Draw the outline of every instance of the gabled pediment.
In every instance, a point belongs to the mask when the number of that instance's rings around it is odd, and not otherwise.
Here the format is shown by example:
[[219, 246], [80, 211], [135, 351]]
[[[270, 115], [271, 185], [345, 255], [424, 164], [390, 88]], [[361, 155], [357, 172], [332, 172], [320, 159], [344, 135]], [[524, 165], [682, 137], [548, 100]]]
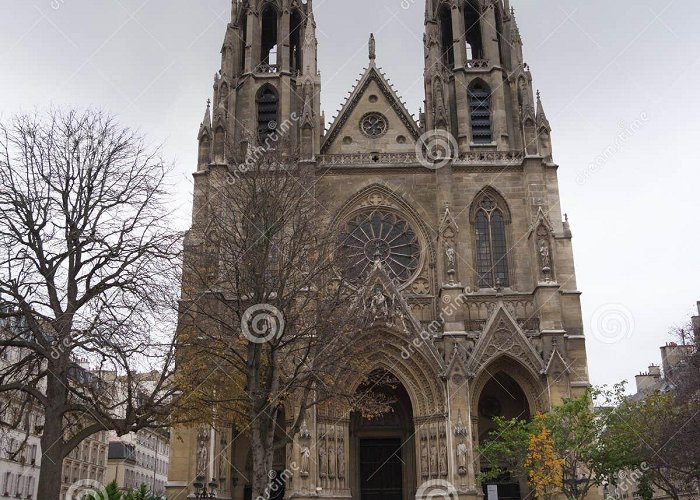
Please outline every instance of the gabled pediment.
[[549, 359], [544, 370], [546, 374], [559, 377], [562, 374], [569, 374], [570, 370], [569, 366], [564, 359], [556, 346], [551, 354]]
[[508, 356], [522, 363], [535, 376], [543, 375], [545, 367], [543, 360], [516, 321], [501, 301], [494, 310], [467, 363], [467, 373], [472, 377], [476, 376], [490, 364], [503, 356]]
[[[418, 125], [386, 78], [372, 60], [345, 102], [324, 138], [322, 154], [344, 154], [377, 152], [388, 153], [409, 153], [415, 151], [415, 145], [421, 133]], [[385, 132], [375, 138], [363, 132], [361, 126], [363, 120], [369, 113], [379, 113], [385, 117], [388, 125]]]
[[431, 338], [414, 317], [408, 304], [393, 281], [385, 270], [380, 261], [377, 261], [367, 276], [363, 284], [358, 290], [358, 296], [362, 312], [366, 317], [368, 328], [388, 329], [392, 330], [405, 338], [407, 352], [414, 350], [423, 351], [429, 359], [433, 359], [437, 370], [441, 372], [444, 367], [444, 363]]

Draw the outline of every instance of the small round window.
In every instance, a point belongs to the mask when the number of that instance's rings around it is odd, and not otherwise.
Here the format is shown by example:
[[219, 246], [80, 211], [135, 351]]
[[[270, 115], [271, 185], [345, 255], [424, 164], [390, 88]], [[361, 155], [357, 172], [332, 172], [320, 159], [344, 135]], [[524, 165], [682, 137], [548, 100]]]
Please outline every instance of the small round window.
[[388, 128], [388, 123], [385, 117], [379, 113], [369, 113], [364, 115], [361, 121], [361, 129], [364, 134], [369, 137], [374, 138], [380, 137], [386, 133]]

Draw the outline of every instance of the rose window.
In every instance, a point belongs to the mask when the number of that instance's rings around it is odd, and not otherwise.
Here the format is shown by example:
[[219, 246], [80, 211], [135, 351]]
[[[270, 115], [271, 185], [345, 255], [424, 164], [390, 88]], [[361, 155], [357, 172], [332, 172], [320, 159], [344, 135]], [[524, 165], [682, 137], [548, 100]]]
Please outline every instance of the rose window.
[[379, 137], [386, 133], [388, 126], [386, 118], [382, 115], [378, 113], [369, 113], [363, 117], [361, 121], [361, 130], [366, 136], [374, 138]]
[[421, 247], [415, 232], [407, 221], [392, 212], [379, 210], [375, 210], [357, 215], [351, 220], [347, 222], [341, 237], [341, 244], [347, 259], [348, 271], [350, 281], [356, 281], [366, 274], [371, 269], [375, 262], [380, 261], [390, 276], [402, 284], [410, 280], [418, 269]]

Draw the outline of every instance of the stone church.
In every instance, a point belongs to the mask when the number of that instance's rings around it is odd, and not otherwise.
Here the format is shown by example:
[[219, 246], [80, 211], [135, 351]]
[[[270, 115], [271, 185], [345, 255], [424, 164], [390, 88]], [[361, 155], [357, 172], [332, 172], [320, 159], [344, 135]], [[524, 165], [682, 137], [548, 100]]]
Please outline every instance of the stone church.
[[[373, 35], [368, 42], [368, 63], [329, 126], [319, 105], [323, 82], [317, 62], [317, 42], [313, 0], [234, 0], [221, 54], [221, 67], [215, 76], [213, 101], [199, 130], [199, 159], [195, 177], [195, 210], [205, 202], [214, 168], [227, 165], [225, 143], [249, 150], [262, 146], [279, 128], [297, 146], [303, 161], [316, 167], [320, 182], [334, 194], [327, 204], [339, 234], [353, 234], [352, 244], [361, 249], [356, 262], [358, 277], [384, 297], [395, 297], [392, 309], [401, 312], [399, 321], [362, 333], [368, 343], [383, 338], [368, 363], [393, 380], [394, 412], [371, 422], [352, 415], [342, 418], [312, 411], [292, 444], [274, 461], [279, 474], [293, 463], [303, 468], [285, 476], [284, 490], [272, 498], [394, 500], [431, 497], [520, 499], [528, 496], [527, 485], [508, 475], [493, 484], [479, 484], [480, 462], [476, 448], [493, 428], [493, 416], [528, 418], [566, 398], [582, 394], [589, 385], [583, 324], [574, 267], [571, 229], [561, 210], [556, 164], [553, 159], [550, 126], [523, 55], [523, 42], [509, 0], [425, 0], [424, 51], [425, 106], [414, 118], [379, 66]], [[168, 499], [193, 498], [193, 482], [198, 475], [216, 479], [218, 499], [249, 499], [250, 455], [246, 435], [233, 436], [229, 429], [173, 428]], [[192, 242], [207, 224], [194, 216], [185, 251], [195, 252]]]

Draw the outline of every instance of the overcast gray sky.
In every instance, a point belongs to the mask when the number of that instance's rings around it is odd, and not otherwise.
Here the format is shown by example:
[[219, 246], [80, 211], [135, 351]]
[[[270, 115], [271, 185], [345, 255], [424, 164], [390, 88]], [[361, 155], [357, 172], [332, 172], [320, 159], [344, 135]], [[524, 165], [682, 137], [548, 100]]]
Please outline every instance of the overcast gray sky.
[[[687, 0], [513, 0], [536, 88], [540, 88], [551, 125], [564, 209], [572, 225], [579, 288], [582, 292], [591, 381], [598, 384], [630, 379], [650, 362], [659, 362], [658, 347], [665, 342], [668, 325], [687, 321], [700, 297], [700, 247], [698, 147], [700, 143], [700, 60], [700, 3]], [[0, 113], [3, 119], [15, 112], [54, 105], [92, 105], [116, 114], [124, 124], [142, 129], [154, 143], [164, 142], [165, 155], [176, 163], [175, 188], [183, 213], [183, 226], [187, 225], [191, 196], [190, 173], [196, 168], [196, 135], [220, 60], [219, 52], [230, 10], [230, 0], [4, 0], [0, 24]], [[414, 114], [423, 103], [423, 0], [315, 0], [323, 84], [323, 106], [330, 121], [367, 61], [366, 41], [370, 32], [376, 33], [378, 61]]]

